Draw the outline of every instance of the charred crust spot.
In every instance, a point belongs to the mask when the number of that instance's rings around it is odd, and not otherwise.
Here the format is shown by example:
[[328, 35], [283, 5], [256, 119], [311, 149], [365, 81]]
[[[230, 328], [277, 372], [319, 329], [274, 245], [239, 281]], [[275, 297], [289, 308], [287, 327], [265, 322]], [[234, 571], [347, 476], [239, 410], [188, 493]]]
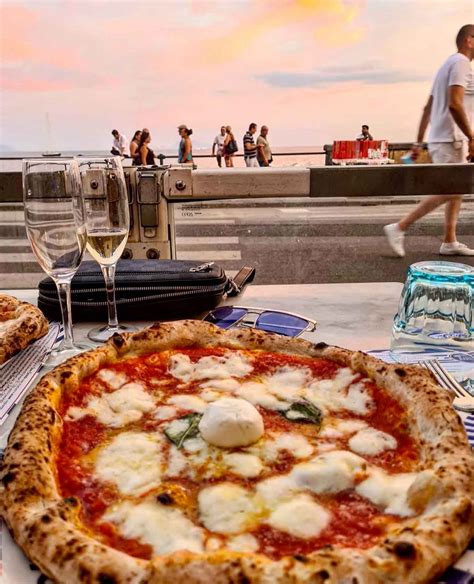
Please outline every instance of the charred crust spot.
[[8, 472], [3, 476], [2, 481], [3, 485], [6, 486], [10, 484], [15, 478], [16, 474], [12, 472]]
[[61, 377], [61, 382], [63, 382], [65, 381], [73, 375], [73, 372], [71, 371], [63, 371], [61, 374], [60, 379]]
[[329, 579], [330, 577], [330, 575], [328, 571], [324, 569], [323, 569], [314, 574], [315, 577], [319, 578], [320, 581], [324, 582], [324, 581]]
[[112, 336], [112, 343], [118, 348], [120, 348], [125, 344], [125, 340], [120, 334], [116, 333]]
[[50, 516], [46, 514], [41, 517], [41, 522], [44, 524], [50, 524], [52, 520]]
[[14, 443], [13, 443], [11, 447], [12, 447], [12, 449], [16, 450], [20, 450], [22, 446], [20, 442], [16, 442]]
[[405, 370], [401, 368], [395, 368], [395, 373], [400, 377], [406, 377], [407, 374]]
[[470, 520], [471, 514], [472, 506], [470, 502], [467, 502], [464, 508], [459, 511], [459, 513], [457, 513], [457, 517], [461, 523], [466, 523]]
[[307, 563], [309, 561], [307, 557], [301, 554], [294, 554], [293, 557], [295, 560], [303, 563]]
[[79, 506], [78, 505], [78, 500], [76, 497], [72, 496], [70, 497], [64, 498], [64, 503], [65, 503], [70, 506], [75, 507]]
[[79, 580], [85, 582], [91, 581], [90, 580], [91, 573], [89, 569], [83, 566], [79, 566]]
[[117, 584], [118, 581], [115, 576], [108, 574], [104, 572], [100, 572], [97, 577], [97, 582], [100, 584]]
[[161, 493], [156, 497], [157, 501], [163, 505], [167, 505], [165, 506], [171, 505], [175, 503], [175, 501], [172, 496], [168, 493], [164, 492], [165, 493]]
[[313, 348], [319, 349], [323, 349], [328, 347], [329, 345], [327, 343], [323, 342], [319, 342], [313, 346], [315, 347]]
[[56, 413], [54, 409], [52, 408], [49, 409], [50, 423], [53, 424], [54, 424], [56, 420]]
[[408, 542], [396, 542], [394, 546], [394, 552], [399, 558], [408, 559], [414, 559], [416, 556], [416, 549], [414, 545]]

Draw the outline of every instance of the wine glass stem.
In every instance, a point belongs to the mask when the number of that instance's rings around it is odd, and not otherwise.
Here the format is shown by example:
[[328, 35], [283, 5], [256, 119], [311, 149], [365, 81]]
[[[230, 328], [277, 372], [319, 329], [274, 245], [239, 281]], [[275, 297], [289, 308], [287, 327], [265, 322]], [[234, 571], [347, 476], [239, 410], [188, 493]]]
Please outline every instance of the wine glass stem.
[[72, 349], [74, 346], [74, 342], [71, 311], [71, 301], [70, 280], [65, 281], [56, 281], [56, 283], [60, 304], [62, 318], [64, 333], [64, 340], [62, 344], [62, 349]]
[[108, 310], [108, 328], [118, 328], [118, 324], [116, 304], [115, 295], [115, 276], [116, 264], [109, 266], [100, 266], [104, 277], [106, 289], [107, 296]]

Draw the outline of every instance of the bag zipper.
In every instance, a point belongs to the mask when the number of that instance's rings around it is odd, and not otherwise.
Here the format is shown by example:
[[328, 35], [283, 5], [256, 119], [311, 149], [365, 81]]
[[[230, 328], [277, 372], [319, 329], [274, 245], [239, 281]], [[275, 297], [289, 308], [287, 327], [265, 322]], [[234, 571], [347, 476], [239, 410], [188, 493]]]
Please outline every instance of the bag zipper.
[[[147, 302], [169, 298], [177, 298], [188, 295], [190, 296], [217, 291], [215, 287], [201, 287], [203, 288], [191, 290], [186, 289], [176, 294], [174, 292], [152, 296], [145, 296], [136, 298], [118, 299], [116, 302], [117, 305], [130, 304], [134, 303]], [[74, 306], [90, 307], [96, 307], [107, 306], [107, 301], [81, 302], [72, 300], [71, 304]], [[45, 296], [44, 300], [55, 300], [57, 299]]]
[[[211, 286], [202, 287], [192, 286], [153, 286], [131, 287], [121, 287], [116, 285], [115, 290], [121, 292], [146, 292], [159, 291], [161, 290], [170, 292], [199, 291], [225, 287], [225, 281], [224, 283]], [[94, 288], [75, 290], [71, 291], [71, 297], [80, 294], [105, 293], [106, 291], [104, 287], [99, 288]], [[46, 291], [42, 290], [40, 295], [55, 298], [57, 295], [56, 290]]]

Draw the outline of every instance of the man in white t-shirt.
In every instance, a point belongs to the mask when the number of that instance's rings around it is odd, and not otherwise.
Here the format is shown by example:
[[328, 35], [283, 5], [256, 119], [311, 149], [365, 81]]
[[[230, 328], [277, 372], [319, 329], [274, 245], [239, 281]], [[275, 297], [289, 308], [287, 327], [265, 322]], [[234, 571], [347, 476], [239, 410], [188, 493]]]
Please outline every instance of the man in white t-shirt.
[[111, 132], [114, 138], [111, 153], [118, 156], [127, 157], [129, 156], [129, 144], [126, 138], [115, 129]]
[[212, 156], [216, 156], [216, 159], [219, 167], [221, 167], [222, 158], [224, 155], [224, 144], [226, 133], [226, 127], [222, 126], [220, 129], [220, 133], [215, 137], [212, 147]]
[[[434, 164], [451, 163], [461, 163], [474, 158], [474, 143], [472, 127], [472, 118], [471, 63], [474, 57], [474, 25], [469, 24], [462, 27], [455, 38], [458, 52], [448, 58], [436, 75], [428, 101], [425, 105], [419, 127], [417, 141], [412, 148], [414, 157], [418, 156], [428, 124], [431, 124], [428, 143], [429, 151]], [[463, 196], [443, 195], [433, 195], [425, 198], [416, 208], [397, 223], [384, 226], [384, 230], [390, 246], [397, 256], [404, 257], [404, 234], [410, 225], [442, 204], [446, 204], [444, 238], [440, 250], [440, 255], [453, 255], [474, 256], [474, 250], [457, 241], [456, 232], [457, 221], [462, 203]]]

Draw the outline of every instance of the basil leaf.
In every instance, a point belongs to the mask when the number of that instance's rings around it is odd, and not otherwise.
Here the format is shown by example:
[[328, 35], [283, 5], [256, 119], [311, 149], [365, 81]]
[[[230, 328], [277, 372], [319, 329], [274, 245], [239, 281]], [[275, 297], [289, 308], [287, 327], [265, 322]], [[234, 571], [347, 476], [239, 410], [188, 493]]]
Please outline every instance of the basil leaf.
[[299, 423], [311, 423], [317, 425], [318, 427], [321, 425], [323, 416], [321, 410], [307, 400], [302, 400], [293, 403], [287, 410], [281, 412], [286, 419]]
[[[194, 413], [192, 414], [188, 414], [174, 420], [164, 428], [164, 433], [167, 438], [179, 448], [181, 448], [185, 440], [196, 437], [199, 433], [199, 423], [203, 414]], [[180, 424], [177, 422], [183, 422]]]

